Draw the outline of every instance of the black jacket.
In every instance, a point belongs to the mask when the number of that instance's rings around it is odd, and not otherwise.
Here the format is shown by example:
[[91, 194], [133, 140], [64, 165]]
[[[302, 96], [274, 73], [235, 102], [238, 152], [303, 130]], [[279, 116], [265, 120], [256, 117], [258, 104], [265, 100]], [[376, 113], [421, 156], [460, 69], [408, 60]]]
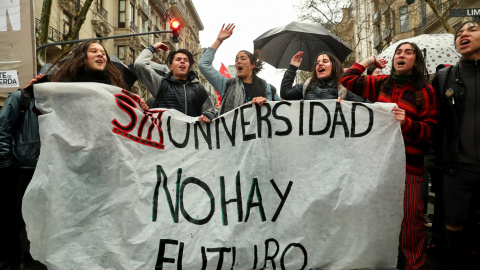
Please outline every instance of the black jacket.
[[26, 101], [30, 104], [25, 112], [21, 114], [22, 91], [16, 91], [8, 96], [0, 112], [0, 168], [12, 166], [23, 168], [31, 169], [35, 168], [40, 152], [40, 142], [39, 129], [37, 117], [33, 111], [34, 102], [33, 98]]
[[[435, 147], [436, 161], [436, 165], [441, 167], [447, 171], [453, 171], [458, 161], [458, 156], [459, 152], [462, 126], [465, 114], [466, 102], [475, 102], [472, 100], [467, 99], [467, 89], [463, 80], [460, 74], [460, 68], [458, 63], [457, 65], [448, 67], [442, 69], [435, 75], [432, 84], [436, 92], [439, 106], [439, 117], [437, 129], [433, 141], [433, 146]], [[480, 74], [480, 66], [475, 74]], [[475, 76], [470, 79], [476, 80], [479, 79]], [[469, 115], [473, 120], [474, 115]], [[475, 89], [480, 90], [480, 86]]]
[[352, 92], [348, 91], [341, 85], [336, 85], [336, 82], [332, 79], [320, 80], [316, 80], [313, 84], [308, 80], [309, 83], [306, 90], [304, 84], [308, 82], [296, 85], [292, 87], [296, 74], [298, 68], [292, 65], [291, 64], [285, 72], [282, 80], [280, 94], [282, 99], [291, 100], [302, 100], [300, 99], [309, 100], [338, 99], [339, 94], [339, 87], [344, 88], [344, 93], [345, 97], [343, 97], [345, 100], [355, 102], [366, 102], [371, 103], [368, 99], [357, 95]]
[[145, 49], [136, 60], [134, 66], [140, 81], [145, 84], [155, 99], [155, 103], [157, 108], [175, 109], [185, 114], [193, 117], [197, 117], [203, 114], [211, 119], [215, 118], [215, 112], [213, 104], [205, 88], [200, 83], [196, 71], [190, 71], [188, 75], [187, 82], [184, 84], [180, 81], [176, 79], [171, 71], [164, 76], [157, 74], [150, 65], [150, 61], [153, 55], [149, 49]]

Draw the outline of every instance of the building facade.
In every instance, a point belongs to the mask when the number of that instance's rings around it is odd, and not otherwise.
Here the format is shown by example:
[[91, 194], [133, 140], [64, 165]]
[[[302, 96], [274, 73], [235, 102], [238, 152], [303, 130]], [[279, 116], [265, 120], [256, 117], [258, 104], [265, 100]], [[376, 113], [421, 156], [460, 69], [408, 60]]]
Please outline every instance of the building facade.
[[[353, 58], [357, 62], [369, 56], [378, 54], [396, 41], [424, 34], [434, 34], [447, 32], [442, 23], [425, 0], [416, 0], [412, 5], [407, 5], [406, 0], [352, 0], [352, 5], [343, 10], [344, 15], [341, 24], [353, 24], [352, 28], [348, 27], [344, 27], [345, 31], [340, 31], [339, 36], [350, 45], [354, 51], [349, 58]], [[471, 17], [450, 17], [448, 9], [468, 9], [480, 7], [480, 1], [476, 0], [433, 0], [440, 13], [444, 13], [449, 25], [454, 29], [465, 20], [476, 19]]]

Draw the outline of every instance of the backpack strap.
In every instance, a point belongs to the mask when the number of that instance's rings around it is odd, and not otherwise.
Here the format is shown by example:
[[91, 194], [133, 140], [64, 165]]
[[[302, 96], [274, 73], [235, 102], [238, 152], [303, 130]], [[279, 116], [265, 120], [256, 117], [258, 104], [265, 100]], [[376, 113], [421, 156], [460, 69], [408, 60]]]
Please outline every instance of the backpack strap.
[[21, 91], [20, 106], [20, 111], [22, 119], [23, 117], [23, 116], [28, 109], [29, 109], [30, 105], [31, 96], [30, 96], [29, 92], [22, 88], [21, 88], [16, 91]]
[[302, 97], [306, 96], [305, 95], [305, 93], [310, 83], [311, 79], [312, 78], [308, 78], [307, 81], [306, 79], [303, 85], [302, 92]]

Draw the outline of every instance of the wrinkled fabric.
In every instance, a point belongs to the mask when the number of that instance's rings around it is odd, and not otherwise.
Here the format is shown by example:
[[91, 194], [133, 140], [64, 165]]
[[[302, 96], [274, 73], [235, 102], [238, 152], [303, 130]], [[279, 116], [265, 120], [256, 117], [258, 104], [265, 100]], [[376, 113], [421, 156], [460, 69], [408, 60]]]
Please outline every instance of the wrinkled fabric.
[[39, 118], [43, 147], [35, 174], [25, 194], [22, 209], [31, 245], [32, 256], [52, 269], [154, 269], [159, 255], [158, 267], [169, 269], [196, 269], [205, 264], [205, 269], [226, 269], [279, 268], [282, 263], [286, 269], [342, 269], [395, 268], [397, 261], [398, 239], [403, 213], [402, 209], [405, 175], [404, 145], [399, 125], [391, 111], [393, 104], [357, 104], [332, 100], [295, 102], [269, 102], [260, 107], [248, 103], [206, 124], [173, 110], [140, 110], [137, 96], [114, 86], [92, 83], [45, 83], [35, 86], [36, 105], [43, 114]]

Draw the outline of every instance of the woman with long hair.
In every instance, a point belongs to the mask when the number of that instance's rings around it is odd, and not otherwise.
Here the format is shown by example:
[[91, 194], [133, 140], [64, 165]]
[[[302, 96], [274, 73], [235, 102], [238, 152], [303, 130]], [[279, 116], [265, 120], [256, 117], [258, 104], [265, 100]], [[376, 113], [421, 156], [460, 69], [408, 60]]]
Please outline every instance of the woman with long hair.
[[401, 236], [401, 248], [406, 258], [406, 269], [423, 269], [426, 259], [424, 239], [425, 235], [422, 194], [422, 185], [424, 169], [424, 158], [428, 142], [437, 123], [437, 101], [433, 87], [427, 84], [428, 74], [422, 53], [416, 43], [404, 42], [397, 46], [393, 59], [391, 75], [362, 76], [363, 71], [370, 66], [375, 66], [383, 69], [388, 61], [371, 56], [354, 65], [346, 71], [345, 75], [341, 80], [342, 84], [351, 91], [375, 102], [397, 103], [397, 107], [392, 110], [401, 128], [405, 144], [406, 164], [406, 184], [403, 204], [404, 212]]
[[52, 82], [98, 82], [117, 86], [123, 88], [125, 87], [121, 72], [114, 66], [104, 47], [99, 41], [91, 40], [80, 43], [70, 50], [61, 55], [55, 63], [50, 68], [47, 72], [47, 74], [52, 73], [48, 79]]
[[228, 79], [215, 69], [212, 64], [216, 52], [222, 43], [232, 35], [235, 24], [228, 24], [225, 28], [225, 23], [221, 29], [215, 42], [208, 48], [204, 52], [199, 62], [199, 69], [206, 78], [219, 93], [222, 99], [222, 103], [219, 114], [222, 114], [250, 101], [257, 104], [261, 105], [268, 100], [280, 100], [276, 92], [275, 87], [269, 84], [264, 80], [257, 76], [263, 65], [262, 61], [258, 59], [257, 55], [253, 54], [248, 51], [244, 50], [239, 51], [235, 58], [235, 65], [237, 73], [237, 77]]
[[311, 74], [311, 77], [303, 83], [292, 86], [298, 69], [302, 61], [303, 52], [301, 51], [292, 57], [291, 62], [283, 77], [280, 90], [282, 99], [289, 100], [310, 100], [333, 99], [340, 97], [348, 101], [369, 102], [368, 100], [364, 98], [347, 91], [340, 83], [340, 79], [343, 74], [343, 68], [341, 63], [331, 52], [322, 52], [317, 55], [315, 59], [315, 64]]

